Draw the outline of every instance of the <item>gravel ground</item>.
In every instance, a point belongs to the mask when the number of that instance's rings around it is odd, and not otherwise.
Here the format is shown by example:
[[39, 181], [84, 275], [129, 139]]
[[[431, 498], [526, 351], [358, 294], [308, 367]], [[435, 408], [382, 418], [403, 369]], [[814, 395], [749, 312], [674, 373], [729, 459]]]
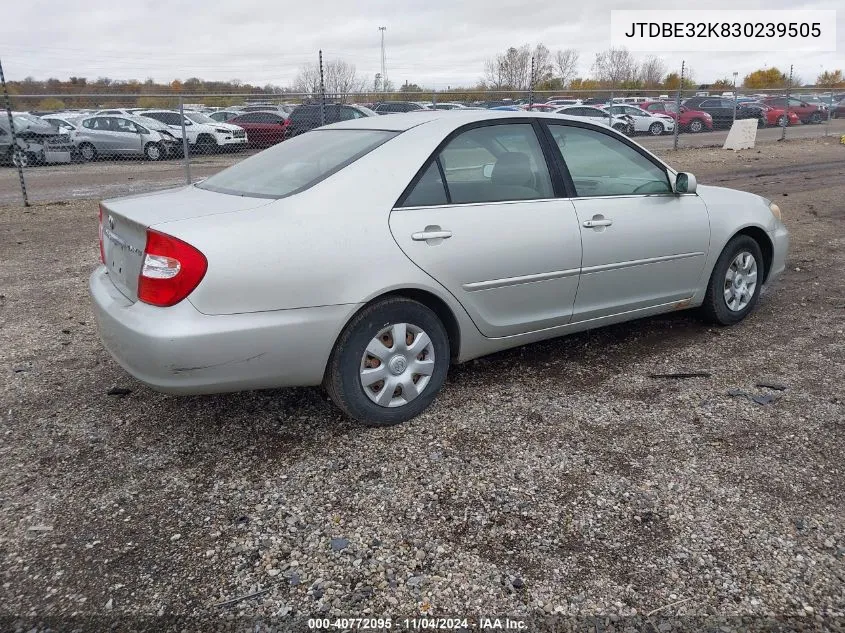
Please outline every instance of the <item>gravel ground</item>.
[[[277, 621], [278, 630], [306, 630], [302, 617], [469, 617], [473, 631], [482, 614], [596, 616], [613, 631], [666, 616], [750, 617], [725, 627], [770, 629], [763, 618], [792, 616], [794, 628], [842, 629], [845, 615], [845, 521], [843, 452], [845, 441], [845, 147], [829, 141], [797, 141], [734, 154], [713, 149], [668, 154], [674, 166], [695, 172], [700, 182], [748, 189], [777, 201], [793, 234], [787, 273], [764, 294], [755, 313], [734, 328], [711, 328], [684, 312], [536, 344], [455, 367], [433, 408], [399, 428], [366, 430], [343, 418], [319, 389], [275, 390], [206, 397], [173, 397], [152, 392], [125, 374], [99, 345], [87, 294], [87, 277], [97, 258], [95, 201], [0, 210], [0, 630], [109, 630], [211, 630], [213, 626]], [[676, 380], [650, 378], [649, 374], [688, 370], [711, 372], [709, 377]], [[558, 619], [558, 630], [582, 621]]]

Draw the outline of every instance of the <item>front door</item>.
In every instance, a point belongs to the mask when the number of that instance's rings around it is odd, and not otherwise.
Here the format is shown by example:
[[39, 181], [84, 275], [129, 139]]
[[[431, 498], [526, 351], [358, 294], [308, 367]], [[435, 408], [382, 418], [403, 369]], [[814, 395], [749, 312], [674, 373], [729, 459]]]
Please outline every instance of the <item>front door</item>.
[[547, 163], [532, 122], [508, 119], [502, 124], [488, 123], [465, 130], [453, 138], [429, 163], [390, 214], [390, 230], [405, 254], [459, 300], [485, 337], [501, 337], [566, 324], [570, 319], [577, 288], [581, 256], [581, 237], [575, 210], [570, 199], [556, 199]]
[[581, 275], [572, 320], [582, 321], [660, 305], [686, 301], [695, 294], [709, 247], [709, 216], [703, 201], [696, 194], [674, 195], [665, 168], [633, 146], [611, 135], [595, 130], [563, 124], [548, 124], [552, 137], [563, 158], [575, 189], [574, 203], [581, 231], [583, 253]]

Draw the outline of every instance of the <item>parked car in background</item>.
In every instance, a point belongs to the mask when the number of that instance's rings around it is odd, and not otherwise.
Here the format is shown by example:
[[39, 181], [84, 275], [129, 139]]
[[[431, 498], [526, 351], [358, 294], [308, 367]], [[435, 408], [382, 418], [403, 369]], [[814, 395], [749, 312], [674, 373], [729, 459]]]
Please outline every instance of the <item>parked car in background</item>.
[[458, 103], [443, 102], [439, 102], [430, 106], [431, 109], [439, 110], [443, 110], [468, 109], [465, 105]]
[[210, 118], [217, 122], [227, 122], [231, 119], [237, 117], [245, 112], [241, 110], [234, 110], [228, 109], [226, 110], [220, 110], [207, 114]]
[[90, 161], [102, 157], [143, 156], [149, 160], [156, 161], [171, 157], [182, 155], [182, 139], [174, 134], [165, 123], [150, 118], [135, 116], [97, 115], [81, 119], [72, 139], [84, 160]]
[[184, 113], [184, 121], [182, 115], [178, 111], [168, 110], [144, 110], [137, 115], [157, 120], [166, 125], [174, 132], [178, 130], [181, 136], [182, 126], [184, 122], [184, 130], [191, 150], [202, 153], [212, 153], [227, 149], [246, 147], [247, 143], [247, 136], [243, 128], [229, 123], [219, 123], [201, 113], [188, 111]]
[[795, 125], [801, 123], [800, 118], [793, 112], [789, 112], [788, 117], [783, 109], [770, 106], [760, 102], [744, 102], [737, 105], [737, 119], [753, 118], [750, 116], [745, 116], [745, 112], [752, 112], [754, 118], [757, 118], [758, 123], [758, 127], [775, 126], [782, 126], [786, 117], [786, 125]]
[[[719, 127], [730, 127], [734, 119], [734, 109], [735, 105], [733, 99], [720, 97], [694, 97], [684, 101], [684, 106], [696, 110], [706, 112], [711, 116], [714, 126]], [[759, 114], [752, 109], [737, 110], [736, 118], [759, 118]]]
[[663, 114], [654, 113], [648, 112], [637, 106], [624, 104], [619, 104], [610, 106], [603, 106], [603, 109], [610, 112], [615, 115], [627, 115], [631, 117], [634, 133], [642, 133], [649, 134], [653, 136], [659, 136], [666, 132], [673, 132], [675, 127], [675, 122], [673, 118]]
[[513, 111], [519, 111], [521, 110], [520, 106], [516, 105], [499, 105], [488, 108], [490, 110]]
[[113, 108], [111, 109], [106, 109], [95, 111], [94, 114], [99, 115], [110, 115], [133, 116], [138, 112], [144, 110], [144, 108]]
[[420, 104], [413, 102], [390, 101], [380, 103], [375, 106], [374, 111], [380, 115], [398, 113], [404, 113], [418, 111], [425, 111], [426, 109]]
[[451, 365], [517, 346], [632, 319], [699, 307], [706, 320], [725, 326], [739, 323], [752, 312], [765, 284], [775, 281], [785, 268], [789, 238], [778, 207], [758, 194], [696, 184], [694, 175], [676, 171], [652, 153], [604, 126], [543, 113], [472, 112], [412, 114], [347, 121], [306, 133], [238, 163], [194, 185], [100, 203], [100, 263], [90, 276], [89, 290], [101, 340], [123, 368], [154, 389], [179, 394], [204, 394], [249, 389], [324, 385], [336, 405], [350, 417], [366, 424], [384, 426], [403, 422], [425, 411], [437, 397]]
[[76, 130], [81, 116], [53, 115], [43, 115], [40, 118], [49, 124], [58, 128], [61, 133], [69, 135]]
[[676, 111], [676, 103], [669, 101], [652, 101], [640, 103], [639, 107], [649, 112], [666, 114], [676, 120], [680, 127], [679, 131], [688, 131], [694, 133], [713, 130], [713, 120], [710, 114], [702, 111], [689, 108], [682, 105], [680, 109], [680, 116]]
[[580, 99], [551, 99], [546, 102], [546, 104], [555, 107], [561, 107], [567, 105], [582, 105], [583, 101]]
[[832, 118], [840, 118], [845, 117], [845, 99], [835, 102], [831, 112]]
[[608, 126], [622, 133], [629, 135], [633, 134], [633, 121], [629, 115], [614, 115], [608, 116], [608, 112], [598, 107], [588, 106], [580, 105], [582, 106], [564, 106], [554, 111], [557, 114], [563, 114], [574, 117], [582, 118], [594, 123]]
[[520, 108], [527, 111], [548, 112], [552, 112], [559, 108], [560, 106], [548, 103], [535, 103], [530, 105], [526, 104]]
[[289, 115], [277, 112], [259, 111], [254, 111], [243, 113], [231, 119], [227, 123], [243, 128], [247, 134], [249, 146], [254, 147], [268, 147], [284, 140], [287, 126], [289, 122]]
[[[827, 110], [817, 105], [811, 104], [801, 100], [790, 97], [789, 102], [788, 110], [795, 113], [803, 123], [812, 123], [817, 124], [827, 119]], [[783, 97], [768, 97], [760, 100], [763, 104], [786, 109], [787, 107], [787, 100], [785, 96]]]
[[326, 104], [321, 115], [321, 105], [301, 105], [294, 109], [290, 116], [286, 127], [285, 138], [290, 138], [319, 127], [341, 121], [358, 119], [377, 115], [374, 111], [362, 106], [356, 106], [344, 104]]
[[75, 150], [69, 135], [36, 116], [25, 112], [13, 112], [12, 116], [17, 145], [12, 144], [12, 131], [9, 126], [8, 117], [4, 112], [0, 119], [0, 127], [4, 131], [0, 137], [4, 151], [0, 158], [5, 162], [24, 167], [52, 163], [71, 163]]
[[243, 112], [277, 112], [281, 114], [287, 115], [291, 113], [296, 106], [285, 104], [251, 104], [237, 108]]

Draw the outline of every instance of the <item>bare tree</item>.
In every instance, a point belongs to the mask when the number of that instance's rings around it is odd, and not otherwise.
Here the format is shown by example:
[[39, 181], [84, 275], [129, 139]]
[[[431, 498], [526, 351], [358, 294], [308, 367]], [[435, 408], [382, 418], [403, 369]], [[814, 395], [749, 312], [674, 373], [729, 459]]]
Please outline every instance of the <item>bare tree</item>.
[[660, 86], [666, 73], [666, 63], [661, 59], [654, 56], [650, 56], [642, 63], [639, 69], [638, 76], [645, 88], [656, 88]]
[[[350, 64], [342, 60], [332, 60], [324, 63], [324, 86], [326, 94], [335, 99], [344, 100], [350, 93], [364, 91], [366, 80], [357, 76], [355, 64]], [[320, 93], [320, 80], [319, 65], [315, 63], [302, 65], [294, 81], [293, 87], [296, 92], [314, 96]]]
[[625, 82], [635, 80], [637, 72], [637, 63], [628, 49], [624, 48], [611, 48], [607, 50], [597, 54], [592, 69], [596, 79], [613, 87]]
[[577, 74], [577, 70], [579, 59], [579, 54], [577, 50], [573, 49], [565, 49], [563, 50], [558, 50], [555, 56], [554, 62], [557, 74], [565, 88]]
[[504, 85], [503, 68], [499, 57], [485, 60], [484, 77], [483, 82], [485, 86], [495, 90], [500, 90]]
[[[553, 75], [554, 67], [551, 53], [547, 47], [540, 42], [535, 48], [533, 53], [534, 65], [534, 75], [533, 79], [535, 84], [545, 82], [551, 79]], [[530, 67], [530, 59], [529, 61], [529, 69]]]

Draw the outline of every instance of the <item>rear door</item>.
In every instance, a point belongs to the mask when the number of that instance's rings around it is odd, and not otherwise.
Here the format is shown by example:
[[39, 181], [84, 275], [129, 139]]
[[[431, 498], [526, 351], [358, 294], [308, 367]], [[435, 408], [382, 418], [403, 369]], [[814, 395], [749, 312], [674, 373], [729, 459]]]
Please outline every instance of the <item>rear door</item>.
[[650, 307], [686, 301], [695, 294], [709, 248], [710, 233], [708, 212], [702, 200], [695, 194], [677, 195], [673, 193], [665, 167], [632, 144], [600, 130], [548, 121], [548, 127], [568, 171], [576, 196], [573, 200], [581, 230], [583, 254], [580, 281], [573, 313], [573, 321], [582, 321]]
[[137, 127], [133, 122], [123, 118], [117, 117], [112, 117], [110, 124], [110, 128], [113, 134], [115, 153], [126, 154], [139, 154], [143, 152], [143, 139]]
[[390, 229], [398, 244], [411, 260], [450, 291], [459, 300], [485, 337], [502, 337], [565, 324], [570, 320], [577, 287], [581, 256], [580, 230], [571, 200], [555, 197], [556, 189], [548, 165], [552, 154], [542, 148], [535, 131], [541, 128], [529, 120], [507, 119], [500, 122], [486, 122], [462, 128], [426, 163], [390, 215]]

